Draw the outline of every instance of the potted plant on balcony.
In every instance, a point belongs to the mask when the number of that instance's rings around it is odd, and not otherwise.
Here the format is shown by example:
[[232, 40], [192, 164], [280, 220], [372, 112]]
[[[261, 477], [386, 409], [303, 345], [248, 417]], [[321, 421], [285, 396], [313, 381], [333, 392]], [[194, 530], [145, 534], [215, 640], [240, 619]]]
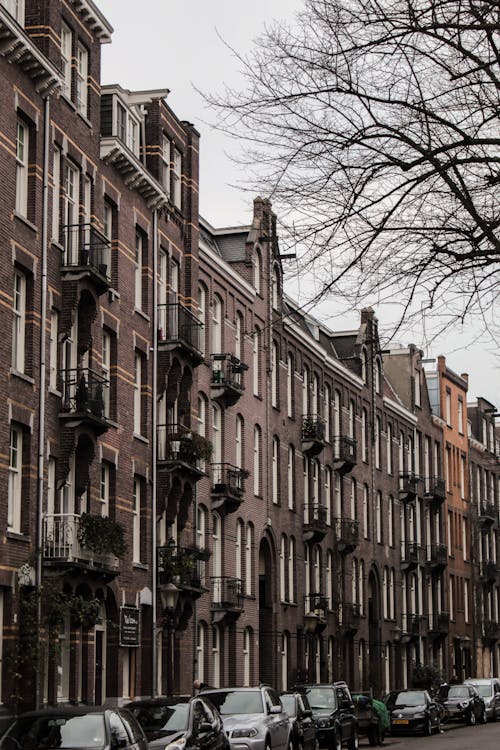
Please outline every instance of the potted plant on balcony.
[[123, 558], [127, 550], [127, 546], [125, 540], [125, 534], [123, 526], [106, 516], [95, 515], [88, 513], [83, 513], [80, 517], [77, 535], [80, 545], [84, 548], [100, 555], [105, 555], [110, 553], [119, 558]]
[[200, 460], [203, 460], [209, 462], [212, 456], [213, 450], [213, 446], [210, 440], [196, 432], [191, 432], [191, 445], [194, 457]]
[[191, 551], [181, 550], [177, 552], [175, 548], [168, 546], [160, 550], [159, 569], [163, 575], [166, 582], [182, 583], [190, 579], [195, 569], [195, 559]]

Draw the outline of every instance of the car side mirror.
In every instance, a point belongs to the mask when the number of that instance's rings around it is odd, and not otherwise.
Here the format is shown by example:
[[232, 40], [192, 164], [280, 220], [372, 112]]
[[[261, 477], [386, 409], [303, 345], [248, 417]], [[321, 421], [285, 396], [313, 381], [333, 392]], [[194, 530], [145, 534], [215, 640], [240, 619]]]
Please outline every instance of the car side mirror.
[[282, 713], [282, 709], [281, 705], [272, 705], [269, 711], [270, 714], [278, 714]]
[[302, 716], [306, 718], [311, 718], [313, 714], [311, 709], [306, 709], [302, 712]]
[[122, 734], [112, 733], [111, 740], [111, 746], [112, 750], [121, 750], [128, 746], [128, 738]]
[[199, 733], [201, 734], [205, 734], [212, 731], [213, 728], [211, 723], [206, 721], [199, 724]]

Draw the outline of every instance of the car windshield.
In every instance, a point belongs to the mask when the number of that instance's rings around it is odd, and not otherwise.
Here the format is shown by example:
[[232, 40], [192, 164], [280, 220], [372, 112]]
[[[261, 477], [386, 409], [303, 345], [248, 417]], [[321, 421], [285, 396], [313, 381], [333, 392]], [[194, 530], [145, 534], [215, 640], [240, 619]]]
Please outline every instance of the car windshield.
[[312, 709], [327, 709], [332, 710], [336, 709], [336, 702], [335, 691], [330, 688], [311, 687], [306, 689], [305, 691]]
[[204, 690], [203, 696], [208, 698], [219, 711], [220, 715], [245, 714], [264, 713], [264, 708], [260, 690], [248, 691], [243, 691], [234, 692], [228, 691], [208, 692]]
[[421, 691], [408, 691], [406, 692], [402, 692], [392, 695], [388, 703], [395, 706], [408, 706], [410, 707], [424, 705], [425, 703], [425, 694]]
[[469, 688], [462, 686], [450, 686], [447, 691], [447, 699], [451, 700], [452, 699], [462, 699], [469, 698]]
[[280, 698], [283, 707], [286, 713], [290, 716], [295, 716], [296, 711], [295, 704], [295, 700], [294, 696], [290, 695], [281, 695]]
[[189, 707], [188, 703], [180, 703], [171, 705], [147, 705], [129, 706], [129, 709], [137, 719], [148, 736], [154, 733], [155, 738], [167, 735], [176, 732], [186, 731], [187, 727]]
[[493, 692], [491, 684], [484, 683], [484, 684], [473, 683], [481, 697], [491, 697], [491, 696]]
[[103, 748], [106, 744], [106, 734], [104, 716], [98, 713], [90, 713], [85, 715], [73, 716], [43, 716], [21, 717], [17, 719], [3, 736], [0, 742], [0, 750], [50, 750], [54, 748]]

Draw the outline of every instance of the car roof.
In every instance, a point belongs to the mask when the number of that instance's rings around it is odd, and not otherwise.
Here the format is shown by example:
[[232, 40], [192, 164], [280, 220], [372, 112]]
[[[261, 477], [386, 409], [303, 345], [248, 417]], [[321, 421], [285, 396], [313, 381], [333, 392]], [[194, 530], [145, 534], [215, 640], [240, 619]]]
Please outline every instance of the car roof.
[[166, 705], [170, 706], [182, 703], [187, 703], [193, 699], [193, 696], [166, 696], [162, 697], [157, 697], [148, 699], [144, 698], [132, 701], [124, 705], [126, 708], [130, 708], [144, 706], [161, 706]]
[[55, 717], [54, 716], [64, 717], [81, 716], [89, 714], [103, 714], [110, 710], [121, 710], [121, 708], [96, 706], [62, 706], [64, 707], [57, 708], [53, 707], [35, 711], [35, 710], [23, 712], [16, 717], [17, 718]]
[[202, 695], [206, 693], [231, 692], [238, 692], [259, 691], [263, 689], [273, 689], [266, 685], [261, 685], [257, 686], [237, 687], [213, 688], [204, 688], [200, 690], [199, 695]]

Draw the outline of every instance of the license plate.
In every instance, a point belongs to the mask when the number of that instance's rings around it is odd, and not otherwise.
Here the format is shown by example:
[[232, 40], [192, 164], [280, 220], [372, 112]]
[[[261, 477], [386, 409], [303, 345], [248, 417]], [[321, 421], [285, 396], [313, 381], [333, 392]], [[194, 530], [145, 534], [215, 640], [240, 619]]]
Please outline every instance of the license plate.
[[409, 724], [409, 720], [405, 719], [394, 719], [392, 723], [394, 724], [401, 725], [407, 725]]

